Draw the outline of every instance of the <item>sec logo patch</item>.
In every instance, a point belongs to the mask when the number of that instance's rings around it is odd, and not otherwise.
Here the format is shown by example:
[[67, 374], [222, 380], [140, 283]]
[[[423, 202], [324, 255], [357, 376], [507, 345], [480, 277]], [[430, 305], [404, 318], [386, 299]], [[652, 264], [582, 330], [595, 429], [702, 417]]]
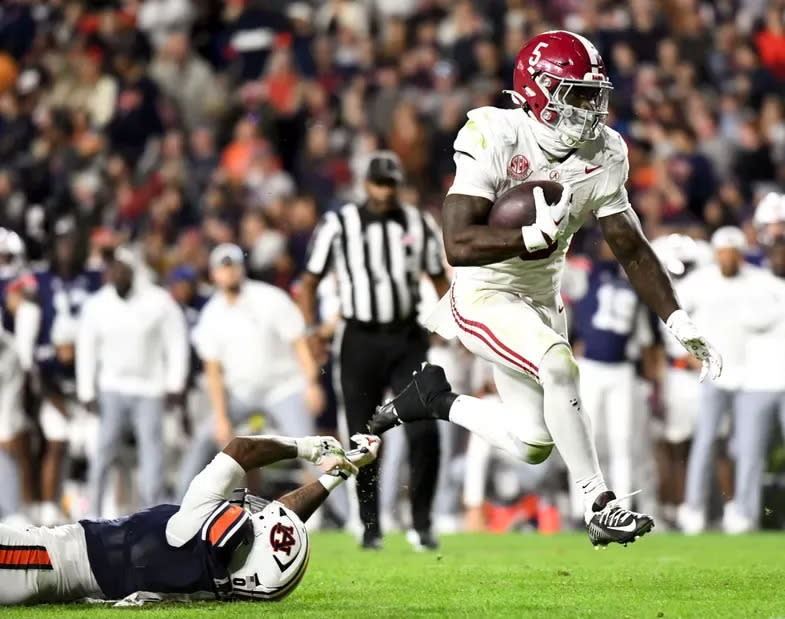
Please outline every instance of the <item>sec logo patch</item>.
[[528, 159], [523, 154], [518, 154], [511, 159], [508, 168], [508, 176], [515, 180], [525, 180], [532, 172]]

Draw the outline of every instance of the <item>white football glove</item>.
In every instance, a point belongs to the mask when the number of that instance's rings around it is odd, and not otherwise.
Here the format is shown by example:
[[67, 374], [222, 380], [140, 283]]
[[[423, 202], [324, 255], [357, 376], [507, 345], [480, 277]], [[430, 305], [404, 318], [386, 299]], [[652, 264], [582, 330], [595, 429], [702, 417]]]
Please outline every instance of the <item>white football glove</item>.
[[719, 377], [722, 371], [722, 358], [719, 352], [699, 333], [698, 329], [685, 311], [680, 309], [672, 313], [665, 323], [671, 332], [689, 353], [701, 361], [702, 366], [698, 381], [702, 382], [708, 375], [713, 380]]
[[302, 458], [318, 465], [328, 456], [337, 456], [344, 457], [344, 451], [338, 440], [330, 436], [308, 436], [295, 439], [297, 447], [297, 454], [299, 458]]
[[553, 205], [547, 204], [542, 187], [535, 187], [532, 191], [535, 204], [536, 214], [535, 223], [521, 227], [523, 239], [527, 252], [532, 253], [546, 248], [549, 244], [558, 240], [563, 235], [569, 220], [569, 212], [572, 190], [570, 185], [564, 184], [559, 202]]
[[381, 444], [381, 440], [378, 436], [369, 434], [358, 434], [352, 435], [351, 440], [358, 445], [355, 449], [346, 452], [347, 459], [359, 468], [371, 463], [377, 458]]
[[358, 467], [347, 459], [347, 454], [341, 454], [332, 454], [324, 458], [320, 465], [320, 469], [327, 474], [336, 477], [341, 477], [347, 480], [349, 476], [358, 474]]

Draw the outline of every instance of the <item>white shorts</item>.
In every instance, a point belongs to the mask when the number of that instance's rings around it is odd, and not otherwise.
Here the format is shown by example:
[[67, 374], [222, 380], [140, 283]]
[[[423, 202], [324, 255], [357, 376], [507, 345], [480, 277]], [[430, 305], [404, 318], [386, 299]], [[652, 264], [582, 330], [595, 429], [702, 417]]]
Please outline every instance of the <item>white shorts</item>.
[[72, 401], [66, 401], [69, 417], [64, 416], [51, 402], [45, 400], [41, 405], [39, 413], [39, 420], [43, 436], [48, 441], [69, 443], [69, 453], [75, 457], [91, 457], [97, 445], [97, 440], [99, 424], [99, 416], [89, 412], [79, 403]]
[[10, 441], [29, 429], [30, 425], [22, 404], [21, 397], [12, 405], [4, 406], [0, 406], [0, 442], [6, 442]]
[[69, 436], [69, 428], [71, 420], [65, 416], [50, 402], [46, 400], [41, 405], [39, 415], [39, 421], [44, 438], [48, 441], [57, 442], [64, 442], [68, 440]]
[[665, 379], [663, 387], [663, 404], [665, 409], [663, 435], [665, 442], [677, 444], [691, 439], [694, 433], [700, 408], [701, 390], [698, 380], [698, 373], [692, 370], [668, 367], [665, 373]]
[[473, 280], [456, 278], [449, 292], [439, 303], [425, 324], [428, 328], [447, 338], [458, 337], [463, 345], [474, 354], [508, 370], [525, 376], [539, 383], [539, 365], [546, 352], [555, 345], [563, 344], [568, 346], [567, 329], [563, 305], [557, 292], [548, 300], [534, 299], [517, 292], [482, 288]]
[[90, 567], [83, 527], [77, 523], [52, 528], [44, 527], [33, 527], [25, 529], [16, 529], [0, 524], [0, 604], [4, 605], [41, 602], [71, 601], [87, 597], [104, 598]]

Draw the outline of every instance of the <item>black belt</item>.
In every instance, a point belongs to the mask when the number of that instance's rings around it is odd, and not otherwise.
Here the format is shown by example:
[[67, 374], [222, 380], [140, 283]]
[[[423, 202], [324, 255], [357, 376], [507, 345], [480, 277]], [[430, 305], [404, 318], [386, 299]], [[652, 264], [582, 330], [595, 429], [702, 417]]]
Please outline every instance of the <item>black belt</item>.
[[413, 329], [418, 328], [418, 324], [415, 319], [389, 322], [385, 323], [360, 321], [355, 319], [345, 319], [346, 325], [355, 329], [371, 333], [399, 333], [409, 331]]

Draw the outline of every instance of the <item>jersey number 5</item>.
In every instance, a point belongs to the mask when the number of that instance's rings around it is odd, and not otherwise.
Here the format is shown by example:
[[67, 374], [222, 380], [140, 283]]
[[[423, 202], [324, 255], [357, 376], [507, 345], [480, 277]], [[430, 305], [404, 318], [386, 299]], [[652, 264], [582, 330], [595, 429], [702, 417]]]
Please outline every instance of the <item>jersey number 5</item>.
[[529, 59], [529, 65], [533, 66], [538, 63], [541, 59], [541, 54], [540, 49], [548, 46], [548, 43], [544, 42], [539, 42], [533, 50]]

